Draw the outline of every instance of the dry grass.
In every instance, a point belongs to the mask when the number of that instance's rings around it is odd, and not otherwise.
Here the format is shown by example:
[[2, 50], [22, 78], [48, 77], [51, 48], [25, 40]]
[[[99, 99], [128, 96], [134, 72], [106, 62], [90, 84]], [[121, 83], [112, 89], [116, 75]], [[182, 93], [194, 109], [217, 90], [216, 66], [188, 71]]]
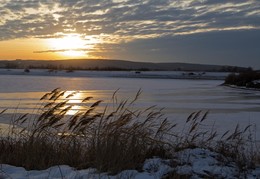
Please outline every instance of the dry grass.
[[217, 142], [215, 150], [219, 153], [220, 153], [226, 157], [227, 161], [231, 161], [236, 163], [236, 165], [238, 168], [240, 173], [245, 173], [250, 169], [255, 169], [256, 165], [259, 165], [259, 159], [260, 155], [259, 150], [257, 146], [256, 140], [252, 133], [253, 126], [249, 125], [244, 128], [240, 128], [238, 124], [234, 131], [230, 132], [228, 131], [224, 134], [223, 134], [221, 138], [222, 139]]
[[[56, 89], [41, 98], [41, 106], [38, 110], [39, 114], [35, 116], [27, 114], [12, 118], [11, 126], [9, 136], [0, 136], [0, 163], [5, 163], [17, 166], [21, 166], [27, 169], [45, 169], [54, 165], [66, 164], [79, 169], [91, 167], [114, 174], [126, 169], [135, 169], [140, 170], [145, 159], [155, 156], [163, 158], [171, 158], [174, 152], [187, 148], [207, 148], [220, 153], [227, 158], [236, 162], [242, 172], [247, 169], [255, 166], [259, 152], [255, 150], [254, 141], [250, 132], [251, 125], [242, 130], [238, 127], [232, 132], [225, 133], [222, 137], [218, 136], [217, 132], [209, 128], [202, 128], [204, 120], [206, 120], [208, 112], [202, 113], [201, 111], [193, 113], [188, 117], [181, 133], [174, 133], [174, 128], [179, 126], [175, 125], [162, 115], [161, 110], [153, 106], [146, 109], [136, 109], [134, 105], [142, 91], [138, 91], [133, 100], [124, 100], [118, 103], [116, 97], [116, 91], [112, 98], [113, 105], [102, 107], [103, 101], [93, 101], [92, 97], [86, 97], [80, 102], [84, 109], [71, 116], [66, 114], [72, 109], [73, 105], [69, 103], [69, 100], [75, 93], [65, 96], [66, 92]], [[179, 178], [187, 177], [172, 173], [168, 177], [175, 176]], [[247, 131], [251, 135], [245, 135]], [[22, 130], [15, 130], [18, 128]]]
[[[102, 171], [108, 171], [112, 173], [131, 168], [137, 169], [147, 157], [155, 156], [166, 157], [169, 144], [162, 138], [167, 138], [172, 126], [166, 118], [163, 118], [161, 111], [152, 107], [142, 110], [137, 110], [132, 107], [140, 94], [140, 90], [132, 101], [127, 100], [117, 103], [114, 94], [112, 99], [114, 102], [112, 109], [107, 107], [102, 111], [98, 110], [102, 101], [96, 101], [90, 104], [91, 97], [87, 97], [80, 103], [85, 107], [86, 111], [81, 111], [71, 116], [66, 115], [68, 111], [73, 107], [68, 103], [70, 98], [74, 93], [64, 96], [65, 92], [58, 89], [56, 89], [41, 98], [42, 102], [41, 114], [34, 117], [25, 114], [12, 121], [12, 127], [8, 137], [1, 137], [0, 143], [0, 159], [1, 163], [6, 163], [18, 166], [22, 166], [28, 169], [43, 169], [53, 165], [66, 164], [78, 168], [94, 167]], [[23, 129], [18, 131], [13, 129], [19, 128]]]

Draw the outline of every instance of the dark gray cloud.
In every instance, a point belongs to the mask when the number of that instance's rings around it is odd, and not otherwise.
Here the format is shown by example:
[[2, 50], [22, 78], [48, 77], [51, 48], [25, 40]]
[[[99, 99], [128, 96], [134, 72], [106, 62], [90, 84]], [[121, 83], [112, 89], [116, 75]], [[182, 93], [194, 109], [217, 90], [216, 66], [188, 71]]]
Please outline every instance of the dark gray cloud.
[[[4, 40], [27, 37], [42, 38], [56, 37], [61, 33], [79, 33], [85, 36], [91, 35], [100, 37], [104, 43], [99, 46], [104, 52], [98, 51], [92, 53], [114, 56], [116, 52], [125, 52], [125, 58], [130, 59], [131, 56], [126, 56], [126, 51], [134, 49], [138, 52], [135, 59], [145, 60], [149, 54], [155, 54], [161, 52], [169, 54], [161, 60], [191, 60], [204, 61], [201, 59], [208, 59], [207, 53], [213, 53], [220, 60], [224, 55], [236, 58], [236, 51], [239, 50], [236, 43], [232, 43], [219, 44], [214, 38], [219, 34], [220, 38], [227, 38], [226, 33], [236, 42], [236, 38], [241, 40], [241, 34], [248, 38], [252, 35], [259, 35], [260, 27], [260, 1], [258, 0], [192, 0], [103, 0], [2, 0], [0, 6], [1, 19], [0, 20], [0, 40]], [[260, 54], [252, 51], [256, 48], [259, 48], [259, 43], [255, 42], [258, 37], [250, 38], [255, 46], [251, 46], [247, 43], [251, 49], [247, 48], [244, 54], [256, 56]], [[132, 48], [131, 43], [136, 45], [139, 43], [143, 44], [148, 43], [147, 52]], [[227, 44], [231, 44], [218, 52], [218, 45], [211, 45], [210, 40], [223, 47]], [[177, 55], [170, 53], [176, 49], [184, 55]], [[190, 48], [194, 49], [194, 55], [192, 50], [190, 54], [185, 51]], [[197, 47], [197, 52], [204, 53], [195, 55]], [[206, 45], [204, 51], [200, 49]], [[46, 51], [53, 50], [48, 48]]]
[[[150, 35], [157, 34], [161, 36], [168, 35], [176, 35], [212, 31], [219, 31], [230, 28], [245, 29], [259, 29], [260, 5], [259, 0], [241, 1], [228, 0], [218, 1], [213, 0], [203, 1], [187, 0], [183, 1], [177, 0], [166, 0], [162, 1], [154, 0], [117, 0], [73, 0], [38, 0], [40, 1], [32, 0], [10, 0], [0, 4], [0, 11], [4, 13], [0, 23], [1, 39], [3, 40], [11, 38], [16, 38], [41, 35], [50, 35], [60, 32], [67, 32], [70, 28], [80, 33], [100, 35], [101, 33], [111, 35], [126, 35], [130, 36], [135, 35], [137, 39], [139, 35]], [[38, 31], [31, 30], [39, 27]]]
[[[182, 36], [168, 36], [150, 39], [142, 39], [118, 45], [119, 44], [101, 44], [101, 48], [107, 51], [92, 52], [91, 55], [109, 55], [110, 58], [116, 59], [120, 59], [122, 58], [137, 61], [140, 59], [147, 61], [162, 62], [180, 62], [213, 64], [237, 65], [246, 67], [250, 66], [256, 69], [260, 69], [260, 65], [259, 61], [260, 53], [259, 49], [260, 45], [260, 31], [255, 30], [245, 31], [229, 31], [215, 32], [201, 33]], [[110, 49], [118, 49], [116, 51]]]
[[[111, 58], [124, 58], [135, 61], [139, 59], [143, 59], [143, 61], [151, 61], [151, 59], [156, 62], [181, 62], [209, 64], [220, 64], [244, 66], [246, 67], [250, 66], [256, 69], [260, 69], [260, 31], [255, 30], [246, 31], [243, 30], [239, 31], [231, 31], [213, 32], [194, 34], [182, 36], [168, 36], [151, 39], [141, 39], [131, 42], [114, 46], [118, 49], [117, 53], [112, 51], [95, 53], [92, 55], [105, 55], [101, 53], [109, 53]], [[111, 47], [111, 44], [107, 45]]]

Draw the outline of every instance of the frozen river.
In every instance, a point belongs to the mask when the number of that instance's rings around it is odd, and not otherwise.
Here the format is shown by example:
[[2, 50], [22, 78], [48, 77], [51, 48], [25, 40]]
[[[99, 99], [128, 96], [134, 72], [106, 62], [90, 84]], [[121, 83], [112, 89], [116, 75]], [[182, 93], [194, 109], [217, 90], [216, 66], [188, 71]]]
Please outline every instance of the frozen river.
[[[255, 91], [229, 88], [219, 85], [224, 82], [220, 80], [192, 80], [170, 79], [154, 79], [132, 78], [93, 77], [72, 77], [34, 76], [0, 75], [0, 110], [8, 109], [7, 113], [23, 113], [32, 112], [36, 107], [39, 102], [40, 97], [44, 94], [58, 87], [63, 90], [74, 91], [79, 91], [79, 95], [76, 96], [75, 100], [79, 100], [87, 96], [92, 96], [96, 100], [104, 100], [106, 104], [110, 102], [114, 91], [120, 88], [118, 94], [120, 99], [134, 98], [136, 92], [141, 88], [142, 94], [136, 106], [147, 107], [152, 105], [156, 105], [161, 108], [165, 108], [164, 111], [167, 117], [180, 123], [185, 120], [190, 113], [196, 111], [210, 111], [207, 121], [209, 125], [213, 125], [219, 130], [223, 131], [234, 128], [238, 122], [242, 127], [250, 124], [255, 125], [258, 138], [259, 139], [260, 135], [259, 128], [260, 130], [260, 91]], [[7, 123], [6, 119], [1, 116], [0, 122]]]

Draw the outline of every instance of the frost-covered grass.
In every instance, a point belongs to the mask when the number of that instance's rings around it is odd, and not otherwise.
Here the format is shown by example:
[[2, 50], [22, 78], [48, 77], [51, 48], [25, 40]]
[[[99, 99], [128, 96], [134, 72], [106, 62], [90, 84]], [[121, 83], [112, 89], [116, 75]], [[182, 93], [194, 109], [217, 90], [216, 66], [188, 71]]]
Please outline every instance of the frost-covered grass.
[[[9, 165], [2, 165], [1, 170], [4, 177], [11, 176], [13, 169], [10, 165], [22, 167], [28, 170], [40, 170], [55, 166], [66, 165], [70, 166], [56, 167], [54, 176], [78, 176], [89, 174], [107, 177], [108, 174], [118, 176], [139, 176], [177, 177], [183, 176], [214, 177], [220, 178], [225, 177], [250, 176], [259, 175], [259, 167], [260, 156], [250, 125], [243, 128], [237, 126], [235, 130], [219, 134], [212, 128], [205, 127], [202, 123], [206, 120], [208, 112], [195, 112], [189, 115], [181, 132], [177, 132], [178, 124], [171, 123], [162, 113], [160, 109], [153, 106], [146, 109], [139, 109], [135, 107], [140, 91], [136, 95], [134, 99], [123, 100], [118, 102], [115, 92], [111, 99], [113, 104], [104, 108], [99, 108], [103, 101], [92, 101], [92, 97], [87, 96], [80, 102], [85, 110], [71, 115], [67, 115], [74, 106], [68, 100], [76, 93], [66, 94], [64, 90], [56, 89], [41, 98], [41, 106], [38, 110], [39, 114], [34, 116], [27, 114], [13, 118], [7, 135], [2, 135], [0, 139], [0, 163]], [[78, 169], [88, 169], [86, 173], [79, 171], [75, 173], [71, 167]], [[40, 174], [50, 176], [52, 168]], [[25, 174], [33, 175], [36, 173], [21, 170]]]

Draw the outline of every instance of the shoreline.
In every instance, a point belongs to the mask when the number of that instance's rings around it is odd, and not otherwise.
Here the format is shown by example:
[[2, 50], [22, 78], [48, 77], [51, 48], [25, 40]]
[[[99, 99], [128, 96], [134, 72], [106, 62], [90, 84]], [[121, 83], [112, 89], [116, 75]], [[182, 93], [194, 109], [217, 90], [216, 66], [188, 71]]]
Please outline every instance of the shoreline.
[[31, 70], [28, 72], [26, 72], [22, 69], [0, 69], [0, 75], [9, 75], [32, 76], [40, 76], [63, 77], [101, 77], [124, 78], [131, 78], [154, 79], [178, 79], [201, 80], [224, 80], [229, 73], [223, 72], [196, 72], [176, 71], [88, 71], [76, 70], [71, 72], [69, 71], [64, 70], [58, 71], [48, 71], [48, 69], [35, 69]]
[[260, 89], [256, 88], [249, 88], [242, 86], [231, 85], [225, 84], [224, 83], [219, 86], [223, 86], [235, 89], [246, 90], [255, 91], [259, 91], [260, 93]]

